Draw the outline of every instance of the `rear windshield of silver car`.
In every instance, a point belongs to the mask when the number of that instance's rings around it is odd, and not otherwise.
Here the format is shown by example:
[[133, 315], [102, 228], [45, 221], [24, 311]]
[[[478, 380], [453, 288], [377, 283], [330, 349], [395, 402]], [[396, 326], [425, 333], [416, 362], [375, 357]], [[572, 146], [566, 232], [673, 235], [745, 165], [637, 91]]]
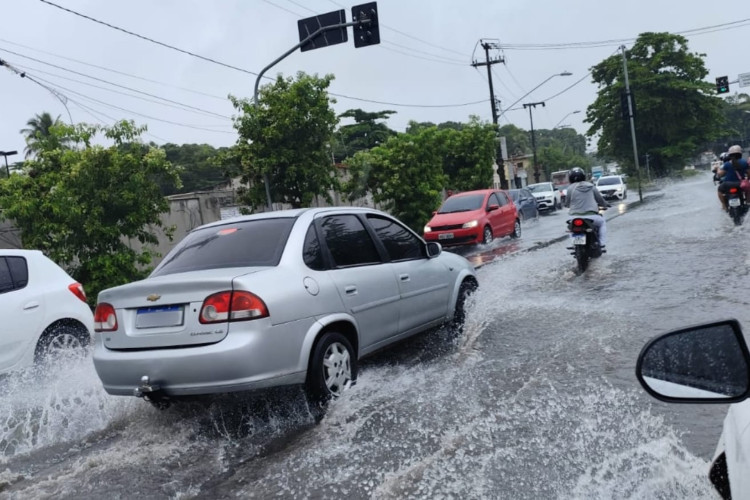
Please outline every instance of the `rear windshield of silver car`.
[[151, 275], [151, 277], [200, 270], [235, 267], [277, 266], [296, 218], [284, 218], [262, 219], [231, 223], [203, 228], [190, 233], [169, 253]]

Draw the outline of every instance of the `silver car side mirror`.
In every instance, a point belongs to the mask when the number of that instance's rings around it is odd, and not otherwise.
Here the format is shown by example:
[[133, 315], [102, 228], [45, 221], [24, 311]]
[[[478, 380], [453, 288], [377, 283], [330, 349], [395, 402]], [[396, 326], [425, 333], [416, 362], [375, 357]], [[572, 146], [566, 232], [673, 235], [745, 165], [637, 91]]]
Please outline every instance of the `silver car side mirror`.
[[435, 242], [426, 242], [426, 252], [428, 258], [434, 258], [440, 255], [442, 251], [442, 247], [439, 243]]
[[670, 402], [697, 403], [735, 403], [745, 400], [750, 392], [750, 355], [739, 324], [735, 319], [695, 326], [670, 332], [653, 339], [641, 350], [636, 367], [636, 376], [646, 391], [659, 400]]

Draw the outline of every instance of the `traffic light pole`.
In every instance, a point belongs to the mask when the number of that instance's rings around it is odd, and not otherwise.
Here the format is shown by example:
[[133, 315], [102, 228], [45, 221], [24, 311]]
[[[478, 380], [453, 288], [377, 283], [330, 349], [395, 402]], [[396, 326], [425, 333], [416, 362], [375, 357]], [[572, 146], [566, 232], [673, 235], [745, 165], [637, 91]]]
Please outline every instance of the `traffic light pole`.
[[[256, 79], [254, 87], [254, 97], [253, 102], [256, 109], [258, 108], [259, 104], [258, 100], [259, 86], [260, 81], [264, 74], [271, 68], [290, 55], [303, 45], [325, 32], [337, 29], [347, 28], [351, 26], [357, 26], [369, 24], [373, 21], [371, 19], [367, 19], [325, 26], [321, 27], [296, 44], [282, 55], [269, 64], [260, 71]], [[264, 181], [267, 200], [268, 209], [272, 211], [272, 201], [270, 191], [270, 181], [268, 173], [264, 173]]]

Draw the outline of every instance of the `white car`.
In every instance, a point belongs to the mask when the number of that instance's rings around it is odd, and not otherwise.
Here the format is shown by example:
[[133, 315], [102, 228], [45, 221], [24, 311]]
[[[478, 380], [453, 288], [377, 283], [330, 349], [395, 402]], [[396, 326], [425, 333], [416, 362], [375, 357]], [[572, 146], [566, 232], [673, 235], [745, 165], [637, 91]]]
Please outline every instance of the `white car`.
[[93, 332], [93, 313], [87, 302], [83, 287], [39, 250], [0, 249], [0, 309], [2, 320], [0, 332], [0, 374], [29, 366], [63, 350], [82, 349], [90, 343]]
[[529, 185], [526, 187], [531, 191], [537, 202], [539, 212], [548, 210], [552, 212], [562, 208], [562, 204], [561, 191], [550, 182], [543, 182]]
[[604, 176], [599, 178], [596, 182], [596, 187], [603, 197], [608, 200], [614, 199], [621, 200], [625, 200], [627, 197], [627, 185], [623, 176], [617, 175], [613, 175], [609, 176]]
[[682, 329], [667, 333], [652, 340], [643, 348], [637, 362], [636, 373], [639, 381], [648, 393], [660, 400], [668, 402], [703, 404], [731, 404], [724, 422], [723, 430], [709, 473], [710, 480], [723, 498], [750, 499], [750, 435], [750, 403], [747, 399], [750, 395], [750, 355], [739, 324], [735, 319]]

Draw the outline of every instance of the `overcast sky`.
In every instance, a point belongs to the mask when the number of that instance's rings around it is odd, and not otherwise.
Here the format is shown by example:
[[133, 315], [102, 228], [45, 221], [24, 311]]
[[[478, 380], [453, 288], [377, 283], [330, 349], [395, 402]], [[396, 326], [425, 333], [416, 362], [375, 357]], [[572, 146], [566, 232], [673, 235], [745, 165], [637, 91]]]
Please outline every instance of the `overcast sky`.
[[[717, 5], [695, 0], [632, 0], [626, 3], [597, 0], [463, 0], [378, 0], [382, 44], [354, 49], [350, 28], [348, 43], [302, 53], [297, 51], [266, 73], [292, 75], [298, 71], [336, 75], [330, 91], [337, 95], [336, 112], [354, 108], [398, 111], [388, 122], [392, 128], [403, 131], [409, 121], [466, 121], [471, 114], [492, 121], [486, 68], [471, 67], [472, 57], [484, 59], [484, 52], [476, 46], [480, 39], [494, 40], [507, 48], [492, 54], [505, 56], [505, 63], [492, 66], [496, 93], [504, 109], [556, 73], [571, 72], [572, 76], [554, 76], [518, 103], [546, 101], [546, 107], [534, 109], [534, 128], [550, 128], [564, 123], [584, 134], [585, 108], [594, 100], [596, 89], [587, 73], [592, 66], [616, 52], [622, 41], [647, 31], [679, 32], [749, 19], [746, 0], [726, 0]], [[349, 21], [353, 2], [335, 0], [48, 0], [58, 5], [149, 38], [242, 69], [246, 72], [211, 63], [93, 22], [37, 0], [1, 0], [0, 58], [63, 95], [74, 122], [111, 123], [111, 119], [127, 118], [148, 126], [144, 141], [230, 145], [237, 139], [229, 119], [235, 113], [226, 95], [252, 97], [255, 74], [298, 42], [297, 19], [344, 8]], [[25, 145], [19, 131], [30, 117], [45, 110], [69, 122], [68, 112], [54, 94], [0, 67], [0, 150], [18, 150], [20, 159]], [[705, 53], [710, 81], [725, 74], [735, 81], [739, 73], [749, 72], [750, 18], [746, 23], [687, 35], [692, 51]], [[593, 48], [528, 50], [530, 44], [552, 44], [610, 41]], [[500, 120], [529, 130], [529, 111], [509, 110]], [[582, 79], [579, 83], [557, 97], [550, 98]], [[150, 102], [122, 94], [126, 93], [156, 102]]]

